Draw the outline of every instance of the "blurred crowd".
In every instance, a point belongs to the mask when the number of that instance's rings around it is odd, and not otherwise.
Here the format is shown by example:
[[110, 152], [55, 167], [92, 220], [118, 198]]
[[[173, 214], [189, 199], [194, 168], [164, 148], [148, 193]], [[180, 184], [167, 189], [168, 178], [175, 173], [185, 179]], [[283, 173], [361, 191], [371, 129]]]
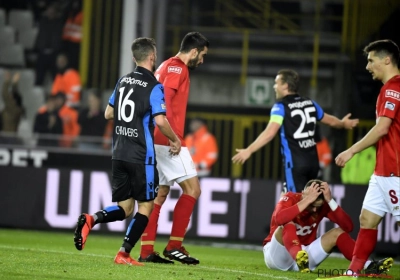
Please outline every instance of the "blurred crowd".
[[[29, 124], [32, 132], [38, 135], [37, 145], [69, 147], [75, 147], [85, 149], [109, 149], [110, 145], [112, 123], [106, 121], [103, 115], [103, 107], [101, 93], [96, 89], [83, 89], [79, 69], [79, 58], [83, 24], [82, 0], [19, 0], [15, 1], [0, 1], [0, 7], [6, 15], [16, 11], [29, 11], [33, 18], [33, 28], [37, 29], [33, 44], [33, 48], [25, 51], [26, 67], [34, 71], [34, 87], [41, 89], [43, 104], [31, 104], [30, 100], [24, 98], [31, 94], [26, 92], [20, 80], [20, 73], [23, 69], [1, 65], [3, 85], [2, 90], [2, 96], [3, 106], [0, 106], [0, 132], [2, 132], [1, 142], [6, 142], [4, 134], [11, 133], [16, 133], [23, 118], [30, 117]], [[33, 114], [26, 116], [25, 111], [26, 107], [31, 110], [35, 106]], [[17, 138], [8, 138], [8, 142], [18, 142]], [[21, 36], [21, 31], [15, 30], [15, 37]]]

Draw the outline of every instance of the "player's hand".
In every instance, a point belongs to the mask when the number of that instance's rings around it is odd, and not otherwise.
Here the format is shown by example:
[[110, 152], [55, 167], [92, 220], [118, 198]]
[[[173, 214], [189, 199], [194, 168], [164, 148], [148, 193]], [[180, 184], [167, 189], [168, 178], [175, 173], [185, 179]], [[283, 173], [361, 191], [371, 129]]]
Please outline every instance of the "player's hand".
[[322, 192], [324, 196], [324, 198], [326, 202], [330, 202], [332, 198], [332, 196], [330, 188], [327, 182], [323, 182], [320, 186], [321, 187], [319, 187]]
[[251, 152], [249, 150], [245, 149], [236, 149], [237, 154], [234, 156], [232, 158], [233, 163], [245, 164], [243, 163], [251, 156]]
[[335, 159], [335, 163], [340, 167], [344, 167], [347, 162], [352, 158], [354, 154], [352, 153], [350, 149], [348, 149], [338, 155]]
[[173, 141], [169, 140], [170, 144], [170, 147], [169, 151], [171, 155], [178, 155], [180, 153], [181, 147], [181, 142], [177, 137], [176, 141]]
[[303, 192], [303, 199], [307, 200], [308, 203], [311, 204], [315, 202], [315, 201], [322, 192], [322, 191], [320, 188], [320, 187], [319, 183], [315, 182], [313, 182], [310, 187], [306, 188]]
[[351, 113], [348, 114], [344, 117], [342, 119], [343, 124], [345, 129], [352, 129], [358, 125], [359, 121], [359, 119], [350, 119], [351, 115]]

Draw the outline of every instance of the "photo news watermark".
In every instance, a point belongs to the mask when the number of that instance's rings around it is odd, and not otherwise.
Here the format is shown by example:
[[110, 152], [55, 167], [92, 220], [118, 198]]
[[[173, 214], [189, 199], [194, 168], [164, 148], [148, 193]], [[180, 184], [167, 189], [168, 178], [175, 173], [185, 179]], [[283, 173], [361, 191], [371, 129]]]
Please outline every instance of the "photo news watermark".
[[387, 272], [383, 272], [379, 274], [366, 274], [363, 270], [361, 271], [355, 272], [350, 269], [343, 269], [340, 268], [336, 269], [319, 269], [316, 271], [318, 275], [318, 278], [322, 277], [327, 278], [329, 278], [341, 276], [349, 276], [366, 277], [392, 279], [394, 279], [393, 276], [387, 275]]

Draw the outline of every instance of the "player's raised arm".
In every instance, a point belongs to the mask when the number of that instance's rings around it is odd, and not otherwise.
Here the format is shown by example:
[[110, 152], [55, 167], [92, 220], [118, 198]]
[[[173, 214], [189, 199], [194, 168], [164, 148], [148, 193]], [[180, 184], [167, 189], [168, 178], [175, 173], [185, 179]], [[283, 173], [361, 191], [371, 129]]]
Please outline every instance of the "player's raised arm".
[[279, 123], [273, 122], [270, 121], [265, 129], [257, 138], [254, 142], [245, 149], [236, 149], [237, 154], [232, 157], [233, 164], [234, 163], [238, 163], [243, 164], [251, 155], [262, 147], [270, 142], [275, 136], [279, 130], [281, 126]]
[[320, 121], [325, 124], [338, 129], [343, 129], [341, 128], [348, 129], [352, 129], [358, 125], [359, 121], [359, 119], [350, 119], [352, 113], [348, 113], [344, 118], [340, 119], [335, 116], [331, 115], [327, 113], [324, 113], [324, 117]]

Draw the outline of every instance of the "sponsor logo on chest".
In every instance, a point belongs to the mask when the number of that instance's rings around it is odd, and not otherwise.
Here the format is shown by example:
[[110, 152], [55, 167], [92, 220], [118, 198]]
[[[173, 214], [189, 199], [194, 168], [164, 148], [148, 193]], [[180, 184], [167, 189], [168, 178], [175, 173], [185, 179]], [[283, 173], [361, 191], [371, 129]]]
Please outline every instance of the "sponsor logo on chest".
[[126, 82], [124, 83], [131, 84], [131, 85], [134, 84], [144, 87], [147, 87], [148, 83], [149, 82], [145, 82], [141, 80], [140, 80], [130, 77], [125, 77], [119, 82], [121, 83]]
[[400, 93], [396, 91], [392, 90], [386, 90], [385, 95], [385, 97], [389, 97], [397, 100], [400, 101]]
[[313, 105], [313, 102], [310, 100], [306, 100], [304, 101], [300, 101], [292, 103], [289, 103], [288, 105], [289, 109], [298, 108], [302, 108], [306, 106]]

